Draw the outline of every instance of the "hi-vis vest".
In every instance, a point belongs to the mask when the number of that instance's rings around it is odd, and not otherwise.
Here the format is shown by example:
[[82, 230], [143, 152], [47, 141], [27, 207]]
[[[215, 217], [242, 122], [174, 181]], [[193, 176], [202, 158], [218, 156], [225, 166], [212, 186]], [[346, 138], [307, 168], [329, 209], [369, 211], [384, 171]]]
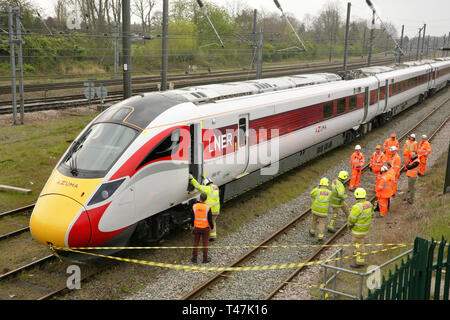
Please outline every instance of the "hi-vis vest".
[[345, 193], [345, 188], [343, 184], [339, 179], [335, 179], [332, 183], [331, 193], [330, 202], [331, 207], [342, 207], [347, 196]]
[[322, 188], [317, 187], [311, 191], [311, 196], [314, 198], [311, 207], [311, 211], [315, 214], [319, 216], [322, 216], [327, 217], [329, 205], [331, 193], [328, 189], [322, 187]]
[[205, 203], [211, 207], [211, 211], [214, 215], [214, 213], [219, 213], [220, 211], [220, 206], [219, 189], [216, 185], [212, 184], [207, 186], [202, 185], [197, 182], [195, 178], [191, 179], [191, 184], [198, 190], [204, 193], [208, 196]]
[[348, 217], [348, 225], [351, 229], [353, 234], [364, 235], [368, 233], [369, 231], [373, 215], [373, 205], [368, 201], [362, 201], [356, 203], [352, 208], [349, 216]]
[[[416, 166], [415, 168], [407, 170], [407, 176], [410, 177], [414, 178], [418, 176], [419, 170], [419, 166]], [[414, 163], [415, 162], [420, 162], [418, 158], [417, 157], [414, 161], [410, 162], [410, 164]]]
[[203, 203], [197, 203], [193, 205], [194, 217], [194, 226], [197, 228], [208, 228], [209, 224], [207, 215], [209, 210], [209, 206], [207, 204]]
[[404, 154], [411, 154], [413, 150], [414, 151], [417, 151], [418, 142], [416, 141], [407, 140], [405, 143], [404, 148]]
[[392, 196], [393, 192], [393, 188], [394, 178], [388, 173], [383, 173], [380, 178], [377, 182], [375, 187], [376, 195], [377, 197], [388, 198]]

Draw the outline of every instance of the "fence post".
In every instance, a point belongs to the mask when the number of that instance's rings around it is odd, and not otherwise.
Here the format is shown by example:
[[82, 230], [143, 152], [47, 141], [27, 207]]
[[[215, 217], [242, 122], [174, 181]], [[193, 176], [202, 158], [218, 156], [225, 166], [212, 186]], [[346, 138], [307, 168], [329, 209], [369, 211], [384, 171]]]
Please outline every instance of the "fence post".
[[[438, 255], [436, 265], [435, 289], [434, 292], [434, 300], [439, 300], [441, 283], [441, 277], [443, 266], [444, 268], [443, 262], [443, 258], [445, 246], [446, 242], [443, 236], [442, 237], [441, 242], [438, 249]], [[449, 259], [449, 257], [446, 258]]]
[[450, 144], [449, 142], [448, 154], [447, 163], [445, 179], [444, 184], [444, 190], [443, 192], [444, 194], [450, 192]]
[[424, 287], [422, 287], [422, 289], [424, 293], [424, 300], [429, 300], [430, 298], [431, 285], [431, 281], [433, 269], [433, 264], [434, 250], [436, 246], [436, 242], [432, 239], [432, 242], [428, 250], [427, 262], [426, 267], [426, 275]]
[[445, 268], [445, 272], [444, 289], [444, 293], [443, 300], [449, 300], [450, 284], [450, 245], [447, 250], [447, 262]]

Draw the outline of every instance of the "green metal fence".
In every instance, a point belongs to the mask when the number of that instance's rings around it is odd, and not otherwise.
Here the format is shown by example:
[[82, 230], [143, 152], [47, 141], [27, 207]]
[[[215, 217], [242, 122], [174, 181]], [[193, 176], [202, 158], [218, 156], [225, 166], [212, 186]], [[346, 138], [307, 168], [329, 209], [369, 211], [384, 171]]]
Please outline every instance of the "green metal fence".
[[[446, 245], [446, 241], [442, 236], [442, 240], [438, 243], [433, 240], [429, 241], [421, 238], [416, 238], [414, 244], [414, 249], [412, 255], [407, 257], [406, 262], [402, 260], [400, 266], [396, 265], [393, 273], [390, 269], [387, 279], [383, 276], [381, 287], [371, 292], [369, 289], [367, 300], [428, 300], [431, 298], [435, 300], [449, 300], [450, 282], [450, 246]], [[445, 251], [448, 252], [444, 261]], [[434, 252], [438, 245], [437, 253]]]

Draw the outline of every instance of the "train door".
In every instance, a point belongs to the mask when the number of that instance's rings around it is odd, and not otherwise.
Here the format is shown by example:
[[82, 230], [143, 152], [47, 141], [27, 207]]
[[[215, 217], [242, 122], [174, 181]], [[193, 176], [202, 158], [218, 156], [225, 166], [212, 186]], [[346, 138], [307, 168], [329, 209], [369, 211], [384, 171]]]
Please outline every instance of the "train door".
[[384, 106], [383, 112], [387, 111], [389, 95], [389, 81], [390, 80], [386, 79], [384, 84], [385, 86], [384, 93], [385, 91], [384, 97], [385, 95]]
[[366, 121], [368, 113], [369, 102], [370, 94], [369, 87], [365, 87], [365, 94], [364, 109], [364, 113], [363, 118], [361, 122], [362, 123], [364, 123]]
[[[202, 131], [202, 127], [201, 123], [190, 124], [190, 135], [189, 158], [189, 171], [194, 177], [197, 181], [202, 182], [203, 164], [203, 154]], [[192, 191], [194, 188], [190, 183], [187, 191]]]
[[248, 165], [249, 157], [249, 114], [239, 115], [238, 126], [238, 136], [236, 156], [236, 178], [239, 178], [247, 174], [246, 170]]

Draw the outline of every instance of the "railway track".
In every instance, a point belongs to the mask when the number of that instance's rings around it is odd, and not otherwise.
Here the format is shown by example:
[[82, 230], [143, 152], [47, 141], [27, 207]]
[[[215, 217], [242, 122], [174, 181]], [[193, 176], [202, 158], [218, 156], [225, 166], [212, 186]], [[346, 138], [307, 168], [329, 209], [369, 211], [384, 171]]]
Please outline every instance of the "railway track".
[[[311, 214], [311, 210], [307, 209], [288, 223], [261, 242], [252, 249], [227, 266], [225, 268], [232, 268], [240, 266], [254, 258], [269, 246], [275, 243], [280, 237], [284, 237], [285, 233], [292, 232], [294, 233], [299, 231], [291, 231], [298, 228], [300, 222], [304, 222]], [[203, 282], [191, 291], [180, 298], [182, 300], [192, 300], [200, 297], [207, 291], [214, 291], [214, 286], [220, 281], [231, 281], [225, 279], [233, 279], [232, 271], [222, 271], [215, 274]], [[305, 263], [309, 263], [322, 252], [323, 249], [332, 244], [343, 235], [346, 229], [346, 223], [344, 222], [337, 232], [327, 239], [324, 244], [310, 254]], [[278, 286], [269, 293], [264, 300], [270, 300], [291, 281], [296, 276], [306, 267], [304, 266], [297, 268], [297, 269], [279, 282]], [[403, 142], [411, 133], [416, 130], [425, 122], [438, 112], [441, 107], [445, 105], [450, 99], [447, 99], [435, 108], [425, 117], [418, 123], [400, 137], [399, 142]], [[431, 141], [435, 134], [449, 121], [450, 116], [447, 116], [435, 130], [428, 136]], [[366, 174], [370, 165], [366, 164], [361, 171]], [[374, 194], [370, 199], [372, 203], [376, 198]], [[373, 189], [374, 183], [372, 183], [369, 190]], [[346, 187], [350, 181], [349, 179], [345, 183]], [[307, 233], [306, 229], [300, 231]], [[304, 227], [310, 227], [305, 224]], [[369, 185], [366, 189], [368, 191]]]
[[[41, 265], [45, 265], [39, 268], [43, 273], [42, 277], [48, 277], [48, 273], [45, 270], [49, 264], [53, 269], [54, 267], [53, 263], [58, 262], [53, 255], [48, 255], [14, 270], [8, 272], [0, 275], [0, 281], [16, 278], [18, 274], [25, 270], [34, 270], [36, 266]], [[300, 220], [304, 220], [309, 214], [308, 212], [304, 212], [293, 221], [284, 227], [284, 231], [277, 232], [277, 234], [272, 235], [272, 240], [267, 239], [261, 243], [247, 254], [236, 260], [231, 266], [236, 266], [242, 264], [259, 251], [261, 246], [265, 246], [275, 239], [280, 236], [280, 233], [287, 232], [290, 226], [298, 224]], [[196, 289], [198, 292], [191, 293], [184, 296], [183, 299], [192, 299], [199, 295], [206, 288], [212, 286], [217, 280], [222, 279], [226, 276], [226, 273], [220, 273], [204, 283]], [[67, 289], [64, 282], [59, 288], [55, 288], [37, 296], [31, 297], [34, 299], [48, 299], [61, 293], [62, 291]], [[3, 217], [16, 214], [25, 208], [29, 210], [32, 208], [33, 204], [32, 205], [2, 213], [0, 217]], [[438, 112], [441, 107], [447, 103], [449, 99], [447, 99], [426, 116], [421, 122], [422, 123]], [[102, 271], [100, 268], [83, 274], [87, 274], [84, 280], [88, 279], [92, 276]], [[326, 241], [332, 241], [341, 235], [342, 229], [340, 231]], [[61, 266], [56, 268], [60, 271], [50, 271], [50, 273], [55, 272], [60, 275], [64, 274], [66, 280], [67, 274], [62, 273]], [[314, 259], [320, 251], [312, 252], [308, 261]], [[292, 273], [289, 277], [283, 280], [280, 288], [294, 276]], [[408, 131], [415, 130], [419, 124], [414, 128]], [[40, 287], [41, 294], [43, 290], [42, 287]], [[404, 134], [406, 137], [409, 133]], [[300, 269], [296, 274], [300, 272]], [[343, 228], [345, 229], [345, 224]]]
[[[73, 94], [53, 97], [25, 99], [24, 111], [28, 112], [76, 107], [87, 105], [91, 103], [100, 103], [100, 99], [87, 100], [83, 94]], [[168, 80], [175, 83], [175, 87], [195, 86], [209, 84], [256, 79], [254, 75], [249, 75], [249, 71], [230, 71], [228, 72], [220, 72], [208, 74], [174, 76]], [[274, 77], [305, 73], [330, 72], [337, 72], [341, 66], [341, 62], [331, 64], [325, 63], [308, 64], [299, 66], [279, 67], [266, 69], [263, 73], [263, 77]], [[133, 79], [133, 94], [155, 91], [158, 91], [157, 86], [160, 82], [160, 77], [142, 77]], [[33, 85], [24, 89], [26, 93], [36, 90], [60, 89], [77, 88], [83, 89], [83, 82], [76, 82], [68, 84], [40, 85]], [[120, 88], [110, 92], [108, 97], [102, 101], [108, 103], [123, 100], [123, 92]], [[11, 101], [0, 101], [0, 114], [11, 114], [13, 110]], [[356, 61], [349, 63], [349, 68], [357, 69], [366, 66], [366, 61]], [[384, 65], [393, 61], [391, 59], [381, 58], [373, 62], [373, 65]], [[117, 80], [99, 81], [97, 83], [119, 86], [122, 82]], [[0, 93], [5, 90], [4, 87], [0, 87]]]

